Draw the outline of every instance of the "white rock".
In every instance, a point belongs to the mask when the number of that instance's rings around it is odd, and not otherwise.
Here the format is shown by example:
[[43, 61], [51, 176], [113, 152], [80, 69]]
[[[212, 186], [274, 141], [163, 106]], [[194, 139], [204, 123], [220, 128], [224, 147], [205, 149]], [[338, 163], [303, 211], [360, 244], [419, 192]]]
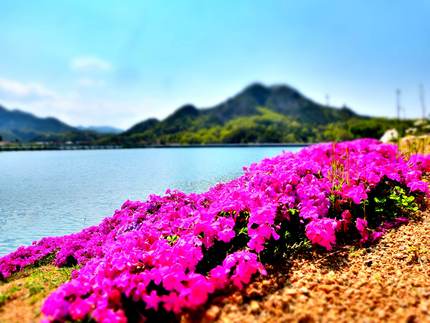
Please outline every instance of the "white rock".
[[388, 129], [381, 138], [380, 141], [384, 143], [387, 143], [395, 141], [399, 138], [399, 134], [397, 130], [395, 129]]

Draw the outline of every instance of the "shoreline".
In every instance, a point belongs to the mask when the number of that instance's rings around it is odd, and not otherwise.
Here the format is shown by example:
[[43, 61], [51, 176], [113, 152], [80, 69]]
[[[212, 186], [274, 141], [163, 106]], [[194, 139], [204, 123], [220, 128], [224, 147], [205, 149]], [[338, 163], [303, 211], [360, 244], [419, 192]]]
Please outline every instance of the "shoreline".
[[185, 144], [187, 145], [179, 144], [167, 144], [163, 145], [159, 144], [153, 145], [81, 145], [35, 145], [9, 146], [0, 146], [0, 152], [23, 151], [63, 150], [102, 150], [125, 149], [171, 148], [249, 148], [272, 147], [306, 147], [315, 143], [241, 143], [237, 144]]

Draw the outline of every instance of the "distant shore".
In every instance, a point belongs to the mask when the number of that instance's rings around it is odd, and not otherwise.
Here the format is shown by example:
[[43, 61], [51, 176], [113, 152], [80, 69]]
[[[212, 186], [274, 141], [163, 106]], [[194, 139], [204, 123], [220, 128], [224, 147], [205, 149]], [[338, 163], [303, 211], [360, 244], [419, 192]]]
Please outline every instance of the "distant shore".
[[149, 145], [67, 145], [63, 144], [41, 145], [34, 144], [12, 145], [0, 145], [0, 152], [15, 151], [30, 151], [53, 150], [95, 150], [118, 149], [165, 148], [243, 148], [266, 147], [305, 147], [311, 145], [310, 143], [251, 143], [229, 144], [221, 143], [219, 144], [167, 144], [163, 145], [159, 144]]

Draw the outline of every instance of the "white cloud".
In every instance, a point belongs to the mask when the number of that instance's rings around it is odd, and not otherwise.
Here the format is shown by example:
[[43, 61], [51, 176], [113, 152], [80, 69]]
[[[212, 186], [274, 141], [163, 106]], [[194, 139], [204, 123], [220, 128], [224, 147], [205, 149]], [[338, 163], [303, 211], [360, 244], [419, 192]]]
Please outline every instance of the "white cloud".
[[[10, 109], [18, 109], [30, 112], [41, 117], [54, 116], [71, 125], [95, 125], [106, 124], [126, 129], [138, 122], [150, 117], [162, 118], [171, 112], [172, 107], [176, 107], [185, 102], [179, 98], [166, 99], [164, 95], [156, 96], [138, 94], [134, 96], [124, 92], [106, 91], [106, 81], [97, 76], [88, 76], [86, 74], [71, 80], [71, 84], [63, 90], [57, 83], [54, 91], [49, 84], [45, 84], [33, 82], [25, 82], [0, 76], [0, 105]], [[156, 109], [149, 109], [149, 107], [156, 107]]]
[[79, 56], [74, 58], [73, 58], [70, 63], [70, 67], [74, 70], [79, 71], [108, 71], [112, 69], [113, 67], [111, 63], [110, 62], [98, 57], [94, 56]]
[[13, 99], [35, 100], [40, 99], [51, 98], [56, 96], [55, 92], [49, 89], [42, 84], [38, 83], [26, 83], [8, 79], [0, 78], [0, 98]]
[[71, 87], [67, 92], [55, 92], [43, 84], [34, 82], [28, 83], [0, 77], [0, 105], [10, 109], [19, 109], [33, 113], [39, 117], [54, 116], [71, 125], [93, 125], [104, 124], [127, 128], [136, 122], [142, 120], [141, 112], [145, 110], [145, 105], [138, 99], [121, 99], [109, 96], [109, 94], [102, 96], [96, 94], [101, 90], [94, 87], [103, 86], [104, 81], [93, 78], [86, 78], [78, 79], [77, 88]]

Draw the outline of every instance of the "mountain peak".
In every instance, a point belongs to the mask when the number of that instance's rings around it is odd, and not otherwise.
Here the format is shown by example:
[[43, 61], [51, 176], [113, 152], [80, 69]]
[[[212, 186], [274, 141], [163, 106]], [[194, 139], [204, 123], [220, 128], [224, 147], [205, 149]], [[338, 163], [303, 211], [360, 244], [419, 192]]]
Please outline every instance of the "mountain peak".
[[186, 104], [179, 108], [172, 114], [167, 118], [169, 120], [181, 118], [186, 117], [194, 117], [198, 115], [199, 113], [199, 111], [194, 105], [190, 104]]
[[254, 98], [259, 104], [264, 104], [267, 98], [270, 94], [270, 88], [266, 86], [261, 83], [252, 83], [243, 90], [238, 96], [250, 96]]
[[[357, 115], [348, 109], [340, 109], [324, 106], [306, 97], [293, 87], [286, 85], [267, 85], [257, 82], [249, 85], [232, 97], [214, 106], [203, 109], [198, 109], [194, 105], [188, 104], [182, 106], [165, 119], [158, 122], [149, 130], [145, 125], [145, 135], [139, 128], [144, 122], [137, 125], [130, 129], [126, 134], [141, 133], [140, 142], [152, 143], [156, 137], [161, 142], [178, 142], [182, 141], [199, 142], [203, 140], [214, 142], [221, 140], [228, 142], [235, 142], [243, 140], [252, 142], [256, 140], [254, 135], [269, 136], [265, 140], [278, 141], [283, 139], [275, 135], [271, 137], [267, 134], [283, 122], [287, 127], [278, 133], [288, 132], [289, 127], [298, 123], [311, 127], [318, 125], [324, 125], [334, 122], [344, 121]], [[262, 107], [264, 110], [273, 112], [270, 116], [266, 115], [262, 120]], [[231, 133], [232, 139], [219, 139], [226, 133]], [[264, 130], [268, 123], [274, 123], [270, 131]], [[295, 137], [289, 141], [301, 140], [301, 137]], [[289, 124], [287, 120], [293, 120], [297, 123]], [[219, 128], [225, 130], [220, 132]], [[252, 137], [247, 137], [248, 133]]]
[[299, 91], [293, 87], [285, 84], [275, 84], [270, 87], [271, 90], [275, 92], [287, 92], [301, 95]]
[[244, 88], [243, 92], [253, 92], [262, 91], [266, 91], [268, 90], [268, 86], [267, 86], [262, 83], [258, 82], [255, 82], [250, 84]]

